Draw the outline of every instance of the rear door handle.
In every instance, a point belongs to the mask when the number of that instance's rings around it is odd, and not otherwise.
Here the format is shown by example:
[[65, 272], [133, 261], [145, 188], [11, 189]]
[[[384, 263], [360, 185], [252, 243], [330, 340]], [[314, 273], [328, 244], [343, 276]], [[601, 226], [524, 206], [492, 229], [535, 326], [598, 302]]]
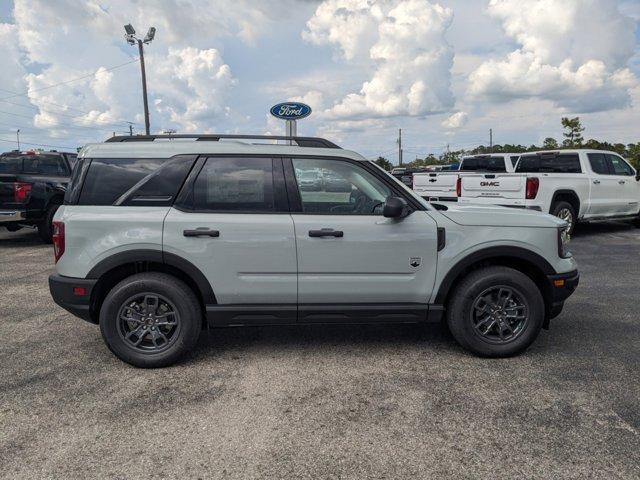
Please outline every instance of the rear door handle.
[[339, 238], [344, 236], [343, 231], [340, 231], [329, 228], [325, 228], [318, 230], [310, 230], [308, 233], [310, 237], [334, 237]]
[[205, 227], [200, 227], [196, 229], [186, 230], [183, 231], [183, 235], [186, 237], [198, 237], [202, 236], [217, 237], [221, 236], [219, 230], [211, 230]]
[[599, 179], [598, 181], [597, 179], [592, 182], [595, 184], [599, 184], [601, 183]]
[[619, 182], [618, 183], [622, 185], [626, 183], [624, 180], [619, 180]]

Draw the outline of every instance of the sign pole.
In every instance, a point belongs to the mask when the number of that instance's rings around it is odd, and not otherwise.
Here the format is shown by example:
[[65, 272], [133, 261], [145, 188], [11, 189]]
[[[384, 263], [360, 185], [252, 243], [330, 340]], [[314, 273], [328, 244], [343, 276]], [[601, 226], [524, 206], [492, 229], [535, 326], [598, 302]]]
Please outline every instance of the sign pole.
[[[285, 135], [289, 137], [293, 137], [297, 136], [297, 121], [295, 120], [286, 120], [285, 122], [286, 132], [285, 130]], [[294, 141], [290, 140], [289, 139], [289, 144], [292, 145]]]

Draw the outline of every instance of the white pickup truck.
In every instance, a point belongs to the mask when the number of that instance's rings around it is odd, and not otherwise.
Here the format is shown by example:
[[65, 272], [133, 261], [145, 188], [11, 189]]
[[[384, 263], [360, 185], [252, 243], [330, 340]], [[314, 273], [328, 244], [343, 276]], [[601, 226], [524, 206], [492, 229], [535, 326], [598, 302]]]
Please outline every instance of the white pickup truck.
[[640, 174], [615, 152], [580, 149], [576, 150], [546, 151], [522, 154], [513, 174], [505, 173], [478, 173], [461, 177], [459, 188], [459, 202], [466, 204], [490, 204], [531, 209], [550, 213], [567, 221], [571, 232], [578, 221], [587, 221], [638, 217], [640, 208]]
[[457, 180], [459, 176], [469, 173], [487, 172], [494, 173], [514, 172], [514, 168], [520, 155], [513, 153], [501, 153], [499, 154], [475, 155], [463, 157], [460, 164], [459, 170], [438, 172], [426, 172], [414, 173], [412, 189], [419, 195], [429, 201], [458, 201], [458, 196], [456, 190]]

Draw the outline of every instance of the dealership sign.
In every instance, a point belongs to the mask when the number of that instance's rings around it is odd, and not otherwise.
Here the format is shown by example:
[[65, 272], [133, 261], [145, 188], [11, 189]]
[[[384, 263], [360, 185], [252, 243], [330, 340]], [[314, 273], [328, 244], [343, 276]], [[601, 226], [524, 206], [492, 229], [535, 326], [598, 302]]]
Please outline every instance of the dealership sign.
[[274, 105], [270, 110], [270, 113], [274, 116], [283, 120], [296, 120], [304, 118], [310, 115], [312, 111], [310, 107], [304, 103], [294, 102], [287, 102]]

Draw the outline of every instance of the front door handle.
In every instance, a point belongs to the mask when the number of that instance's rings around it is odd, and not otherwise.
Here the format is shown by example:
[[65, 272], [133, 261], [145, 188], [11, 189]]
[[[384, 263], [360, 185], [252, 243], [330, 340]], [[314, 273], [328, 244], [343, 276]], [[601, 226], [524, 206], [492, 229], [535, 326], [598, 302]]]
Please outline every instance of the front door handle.
[[626, 183], [624, 180], [619, 180], [619, 182], [618, 183], [622, 185]]
[[601, 182], [602, 181], [595, 179], [597, 180], [593, 180], [593, 183], [596, 184], [600, 184]]
[[334, 237], [339, 238], [344, 236], [343, 231], [340, 231], [329, 228], [325, 228], [318, 230], [311, 230], [308, 232], [309, 236], [314, 238], [321, 237]]
[[198, 237], [202, 236], [217, 237], [221, 236], [219, 230], [211, 230], [205, 227], [200, 227], [196, 229], [188, 229], [183, 231], [183, 235], [186, 237]]

